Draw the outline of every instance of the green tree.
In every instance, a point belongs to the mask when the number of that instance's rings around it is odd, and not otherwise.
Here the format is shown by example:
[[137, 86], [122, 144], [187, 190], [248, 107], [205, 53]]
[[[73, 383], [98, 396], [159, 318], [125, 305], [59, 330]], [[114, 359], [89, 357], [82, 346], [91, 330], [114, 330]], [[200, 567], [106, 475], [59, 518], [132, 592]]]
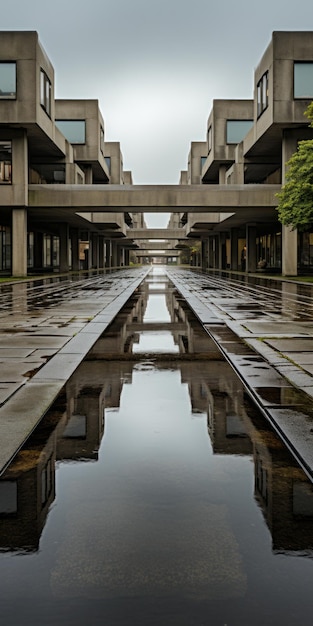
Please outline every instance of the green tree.
[[[277, 209], [279, 221], [284, 225], [288, 225], [300, 231], [309, 230], [313, 228], [313, 140], [304, 140], [299, 142], [297, 150], [286, 164], [287, 168], [285, 184], [277, 195], [279, 202]], [[312, 101], [305, 113], [306, 117], [310, 120], [310, 125], [313, 129], [313, 103]]]

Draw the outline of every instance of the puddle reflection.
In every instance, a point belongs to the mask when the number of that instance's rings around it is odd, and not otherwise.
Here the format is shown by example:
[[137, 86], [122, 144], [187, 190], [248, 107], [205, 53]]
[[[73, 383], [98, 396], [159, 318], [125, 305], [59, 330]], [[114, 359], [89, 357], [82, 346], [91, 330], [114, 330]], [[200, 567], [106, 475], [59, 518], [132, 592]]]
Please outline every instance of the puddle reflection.
[[170, 360], [161, 355], [139, 355], [133, 351], [148, 307], [146, 284], [103, 336], [66, 385], [63, 393], [0, 480], [0, 539], [1, 607], [5, 625], [35, 626], [41, 624], [92, 625], [165, 624], [192, 626], [207, 623], [257, 626], [304, 623], [311, 605], [311, 588], [313, 545], [313, 492], [311, 483], [248, 399], [238, 378], [226, 362], [216, 357], [211, 341], [169, 286], [166, 297], [172, 336], [180, 352]]

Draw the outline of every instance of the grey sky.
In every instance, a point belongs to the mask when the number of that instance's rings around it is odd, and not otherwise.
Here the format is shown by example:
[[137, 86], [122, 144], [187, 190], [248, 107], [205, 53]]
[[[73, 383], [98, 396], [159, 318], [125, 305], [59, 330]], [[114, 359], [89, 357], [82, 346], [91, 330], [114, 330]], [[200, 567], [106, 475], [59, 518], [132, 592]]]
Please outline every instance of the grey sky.
[[313, 30], [313, 0], [299, 0], [295, 3], [289, 3], [284, 0], [235, 0], [214, 1], [204, 0], [106, 0], [29, 0], [22, 4], [20, 0], [10, 0], [1, 15], [1, 30], [37, 30], [41, 41], [55, 69], [56, 79], [56, 98], [98, 98], [105, 123], [105, 135], [107, 141], [120, 141], [124, 159], [124, 168], [132, 170], [134, 184], [166, 183], [173, 184], [178, 183], [181, 169], [185, 169], [191, 141], [204, 141], [206, 136], [206, 123], [214, 98], [253, 98], [253, 72], [270, 40], [272, 30]]

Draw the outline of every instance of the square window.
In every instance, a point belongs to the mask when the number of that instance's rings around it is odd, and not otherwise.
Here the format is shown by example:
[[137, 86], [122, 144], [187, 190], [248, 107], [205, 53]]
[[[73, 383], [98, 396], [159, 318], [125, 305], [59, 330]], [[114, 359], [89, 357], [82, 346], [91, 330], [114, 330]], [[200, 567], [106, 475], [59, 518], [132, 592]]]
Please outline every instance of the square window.
[[0, 62], [0, 99], [16, 99], [16, 62]]
[[226, 125], [226, 144], [236, 144], [240, 143], [253, 125], [253, 120], [227, 120]]
[[294, 62], [294, 98], [313, 99], [313, 62]]
[[85, 120], [56, 120], [55, 122], [57, 127], [71, 144], [85, 144]]

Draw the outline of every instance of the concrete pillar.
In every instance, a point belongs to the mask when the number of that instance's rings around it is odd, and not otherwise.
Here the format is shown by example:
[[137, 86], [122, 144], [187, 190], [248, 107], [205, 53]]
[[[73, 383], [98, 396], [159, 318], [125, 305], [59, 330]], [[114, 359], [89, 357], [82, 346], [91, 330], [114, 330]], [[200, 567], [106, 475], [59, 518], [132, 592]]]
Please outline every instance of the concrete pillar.
[[78, 229], [75, 229], [71, 231], [72, 252], [72, 270], [74, 271], [78, 271], [79, 269], [79, 233]]
[[69, 270], [69, 225], [65, 223], [60, 225], [59, 231], [60, 243], [60, 266], [59, 268], [60, 272], [68, 272]]
[[92, 245], [92, 268], [98, 269], [99, 267], [99, 239], [98, 234], [94, 233], [91, 235]]
[[226, 174], [227, 168], [225, 165], [221, 165], [219, 168], [219, 184], [226, 184]]
[[92, 166], [86, 166], [84, 172], [85, 170], [85, 184], [93, 184], [93, 179]]
[[125, 248], [125, 265], [128, 266], [129, 266], [130, 262], [130, 251], [128, 247], [126, 250]]
[[[292, 230], [292, 228], [288, 226], [282, 226], [282, 275], [296, 276], [298, 274], [297, 253], [298, 241], [297, 230]], [[286, 129], [283, 131], [282, 144], [282, 185], [285, 185], [286, 173], [286, 169], [285, 165], [292, 155], [297, 149], [297, 142], [298, 136], [296, 131]]]
[[39, 269], [37, 268], [42, 269], [43, 265], [43, 233], [41, 232], [35, 232], [34, 235], [34, 268]]
[[26, 131], [20, 130], [18, 134], [12, 140], [12, 183], [14, 190], [14, 201], [15, 205], [23, 206], [27, 206], [28, 202], [28, 150], [27, 135]]
[[110, 240], [106, 240], [105, 243], [105, 266], [106, 268], [110, 268], [112, 265], [112, 249], [111, 242]]
[[208, 267], [215, 268], [216, 266], [216, 237], [211, 237], [209, 238], [208, 247]]
[[17, 277], [22, 277], [27, 276], [27, 208], [13, 208], [12, 211], [12, 276]]
[[209, 240], [205, 239], [201, 241], [201, 253], [202, 265], [202, 269], [205, 271], [208, 267], [208, 241]]
[[239, 238], [238, 229], [234, 228], [230, 230], [231, 250], [231, 269], [236, 271], [239, 269], [238, 250], [238, 240]]
[[218, 263], [217, 267], [220, 269], [226, 269], [227, 262], [226, 261], [226, 233], [223, 232], [219, 234], [218, 243]]
[[246, 245], [247, 249], [246, 254], [246, 272], [255, 272], [257, 268], [256, 240], [256, 224], [246, 224]]
[[24, 208], [12, 208], [12, 276], [27, 276], [27, 211], [26, 207], [28, 203], [28, 152], [27, 135], [26, 131], [21, 130], [19, 134], [12, 139], [12, 184], [14, 188], [14, 203]]
[[103, 269], [105, 265], [104, 259], [105, 251], [105, 244], [103, 236], [99, 236], [99, 241], [98, 245], [99, 251], [99, 268]]
[[111, 241], [112, 259], [112, 267], [119, 267], [118, 248], [116, 241]]

